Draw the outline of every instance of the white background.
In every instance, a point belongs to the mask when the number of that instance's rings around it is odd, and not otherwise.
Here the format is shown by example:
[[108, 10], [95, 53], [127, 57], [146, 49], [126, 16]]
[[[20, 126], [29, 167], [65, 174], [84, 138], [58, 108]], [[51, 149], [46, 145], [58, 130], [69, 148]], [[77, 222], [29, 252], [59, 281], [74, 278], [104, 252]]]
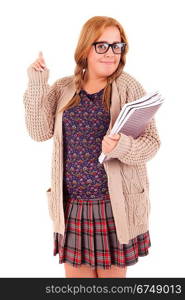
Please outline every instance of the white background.
[[107, 0], [95, 1], [69, 1], [49, 0], [15, 1], [5, 0], [0, 6], [1, 53], [0, 58], [1, 106], [0, 126], [1, 130], [0, 164], [1, 176], [0, 225], [0, 277], [64, 277], [64, 265], [58, 263], [58, 256], [53, 256], [53, 239], [52, 224], [49, 216], [45, 192], [50, 186], [50, 178], [52, 139], [42, 143], [37, 142], [31, 139], [26, 131], [24, 115], [23, 96], [28, 81], [26, 69], [37, 57], [39, 51], [42, 50], [47, 65], [50, 70], [49, 84], [53, 83], [56, 79], [73, 74], [75, 65], [74, 53], [81, 28], [88, 19], [96, 15], [106, 15], [117, 19], [122, 25], [127, 35], [130, 48], [124, 70], [139, 80], [148, 92], [158, 88], [165, 97], [166, 101], [156, 114], [156, 121], [162, 143], [160, 150], [154, 158], [147, 163], [150, 183], [151, 214], [150, 221], [150, 231], [152, 247], [148, 256], [140, 257], [137, 264], [128, 267], [127, 277], [184, 277], [185, 273], [184, 251], [185, 247], [184, 235], [185, 219], [185, 214], [184, 151], [185, 95], [184, 91], [185, 81], [185, 73], [184, 12], [184, 1], [147, 0], [111, 1]]

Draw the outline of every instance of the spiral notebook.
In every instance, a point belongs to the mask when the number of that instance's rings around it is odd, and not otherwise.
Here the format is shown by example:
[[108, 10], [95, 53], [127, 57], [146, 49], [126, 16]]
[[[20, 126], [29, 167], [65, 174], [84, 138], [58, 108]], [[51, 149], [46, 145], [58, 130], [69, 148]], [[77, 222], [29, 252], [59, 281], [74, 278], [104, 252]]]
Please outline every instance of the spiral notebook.
[[[153, 91], [155, 92], [148, 93], [144, 96], [134, 101], [125, 104], [121, 110], [115, 122], [113, 127], [110, 132], [110, 134], [116, 134], [121, 132], [122, 133], [126, 135], [131, 136], [135, 138], [139, 137], [144, 131], [147, 125], [151, 120], [154, 116], [157, 111], [164, 101], [164, 99], [159, 92], [160, 91]], [[103, 163], [106, 159], [106, 154], [102, 153], [101, 154], [98, 159], [100, 163]]]

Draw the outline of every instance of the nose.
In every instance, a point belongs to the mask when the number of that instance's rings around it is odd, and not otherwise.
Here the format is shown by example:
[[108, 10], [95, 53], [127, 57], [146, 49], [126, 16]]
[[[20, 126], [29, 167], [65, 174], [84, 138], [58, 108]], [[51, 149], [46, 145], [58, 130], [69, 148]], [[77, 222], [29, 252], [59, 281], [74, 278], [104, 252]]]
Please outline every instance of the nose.
[[105, 55], [109, 55], [110, 57], [110, 55], [114, 56], [114, 53], [111, 47], [110, 46], [108, 50], [105, 54]]

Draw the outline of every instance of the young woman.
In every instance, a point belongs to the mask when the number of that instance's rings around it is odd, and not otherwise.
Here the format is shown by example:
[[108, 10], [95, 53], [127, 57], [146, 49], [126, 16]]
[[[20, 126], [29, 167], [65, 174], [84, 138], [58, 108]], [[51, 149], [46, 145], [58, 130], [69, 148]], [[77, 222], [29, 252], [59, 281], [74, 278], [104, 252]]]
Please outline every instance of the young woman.
[[[76, 67], [73, 75], [58, 79], [50, 88], [47, 82], [49, 72], [41, 51], [38, 58], [28, 68], [29, 85], [24, 95], [24, 102], [26, 113], [26, 126], [31, 137], [37, 141], [44, 141], [53, 137], [54, 143], [52, 165], [52, 180], [51, 187], [47, 191], [49, 210], [54, 227], [54, 255], [59, 254], [59, 263], [64, 263], [66, 277], [126, 277], [127, 266], [130, 266], [138, 262], [138, 257], [148, 255], [148, 249], [151, 245], [148, 224], [148, 219], [150, 211], [149, 188], [146, 166], [146, 162], [154, 156], [160, 147], [160, 141], [154, 118], [148, 125], [145, 131], [139, 138], [135, 139], [122, 133], [111, 136], [108, 135], [121, 108], [127, 101], [134, 101], [146, 93], [141, 84], [128, 73], [123, 71], [126, 61], [126, 55], [128, 51], [128, 41], [121, 25], [117, 20], [104, 16], [97, 16], [88, 20], [84, 25], [81, 31], [75, 54]], [[107, 159], [103, 164], [99, 164], [98, 157], [102, 152], [106, 154]]]

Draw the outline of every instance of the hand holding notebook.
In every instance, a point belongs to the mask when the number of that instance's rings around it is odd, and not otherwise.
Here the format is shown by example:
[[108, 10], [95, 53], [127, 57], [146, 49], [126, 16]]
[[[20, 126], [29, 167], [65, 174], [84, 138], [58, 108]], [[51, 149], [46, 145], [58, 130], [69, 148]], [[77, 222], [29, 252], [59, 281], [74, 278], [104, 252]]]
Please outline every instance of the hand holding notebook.
[[[121, 110], [116, 120], [112, 129], [111, 130], [110, 134], [124, 133], [124, 134], [132, 136], [134, 138], [136, 138], [141, 135], [144, 131], [147, 125], [153, 117], [161, 105], [164, 101], [164, 98], [160, 95], [158, 91], [157, 91], [146, 94], [145, 96], [144, 96], [132, 102], [129, 102], [124, 105]], [[98, 159], [101, 164], [105, 159], [107, 154], [102, 153], [101, 154]]]

